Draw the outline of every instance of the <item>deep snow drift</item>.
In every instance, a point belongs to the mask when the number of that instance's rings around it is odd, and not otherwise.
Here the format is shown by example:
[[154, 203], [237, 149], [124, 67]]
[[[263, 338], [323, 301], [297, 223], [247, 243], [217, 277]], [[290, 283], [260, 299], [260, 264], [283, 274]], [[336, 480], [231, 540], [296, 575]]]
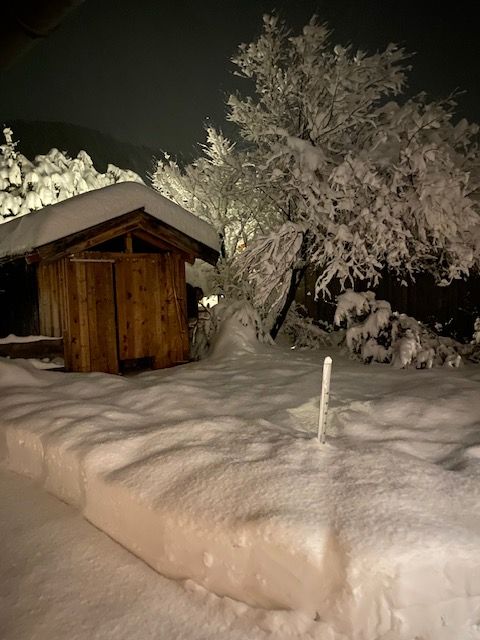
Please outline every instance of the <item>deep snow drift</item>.
[[379, 364], [365, 367], [334, 354], [329, 436], [325, 448], [315, 440], [322, 355], [263, 346], [251, 351], [239, 342], [234, 350], [188, 366], [126, 378], [97, 374], [65, 374], [37, 371], [25, 363], [0, 362], [0, 414], [8, 467], [39, 480], [49, 491], [81, 509], [87, 518], [166, 576], [190, 579], [212, 591], [261, 607], [295, 609], [311, 621], [307, 637], [364, 640], [384, 639], [465, 640], [480, 637], [480, 367], [472, 366], [457, 370], [397, 371]]

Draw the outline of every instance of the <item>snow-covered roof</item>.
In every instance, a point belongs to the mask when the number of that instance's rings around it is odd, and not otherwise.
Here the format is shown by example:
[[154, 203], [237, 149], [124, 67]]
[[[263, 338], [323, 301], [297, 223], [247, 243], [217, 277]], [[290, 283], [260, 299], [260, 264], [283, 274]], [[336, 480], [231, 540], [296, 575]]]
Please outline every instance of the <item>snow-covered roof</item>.
[[212, 226], [155, 191], [151, 188], [137, 182], [121, 182], [103, 188], [90, 191], [9, 221], [0, 225], [0, 258], [21, 255], [37, 248], [133, 211], [141, 209], [153, 217], [214, 250], [219, 252], [219, 241], [218, 234]]

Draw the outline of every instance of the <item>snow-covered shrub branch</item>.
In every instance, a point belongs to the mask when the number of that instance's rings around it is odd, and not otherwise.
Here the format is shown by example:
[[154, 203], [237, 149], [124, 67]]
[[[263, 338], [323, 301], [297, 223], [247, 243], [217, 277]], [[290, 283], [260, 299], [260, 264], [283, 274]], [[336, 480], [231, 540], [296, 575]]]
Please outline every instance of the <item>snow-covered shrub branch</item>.
[[475, 362], [480, 363], [480, 317], [475, 319], [473, 335], [471, 342], [472, 347], [472, 351], [469, 358]]
[[332, 345], [335, 340], [335, 336], [331, 331], [332, 327], [327, 327], [331, 330], [329, 332], [308, 316], [307, 310], [301, 305], [293, 302], [289, 310], [287, 316], [282, 328], [282, 334], [288, 337], [293, 347], [304, 349], [317, 349]]
[[244, 279], [252, 286], [254, 306], [263, 310], [265, 316], [270, 317], [270, 325], [284, 304], [290, 289], [291, 273], [302, 266], [302, 249], [307, 231], [304, 225], [287, 222], [274, 232], [257, 238], [236, 258], [236, 278], [240, 280]]
[[474, 325], [474, 331], [472, 339], [472, 343], [476, 345], [480, 345], [480, 318], [476, 318]]
[[392, 312], [390, 304], [383, 300], [377, 300], [373, 291], [359, 292], [349, 290], [338, 296], [334, 321], [336, 325], [346, 326], [345, 342], [350, 354], [366, 363], [373, 362], [389, 363], [398, 368], [414, 367], [419, 368], [430, 368], [434, 366], [442, 366], [458, 367], [462, 361], [462, 355], [468, 355], [470, 349], [450, 338], [439, 336], [413, 318], [403, 314]]
[[87, 191], [124, 181], [132, 181], [143, 182], [139, 176], [130, 170], [123, 170], [109, 163], [106, 173], [100, 173], [96, 170], [90, 157], [85, 151], [80, 151], [74, 159], [56, 149], [51, 149], [46, 155], [37, 155], [32, 162], [16, 150], [17, 142], [13, 141], [12, 129], [6, 128], [3, 131], [6, 142], [0, 146], [0, 223], [18, 215], [22, 215]]

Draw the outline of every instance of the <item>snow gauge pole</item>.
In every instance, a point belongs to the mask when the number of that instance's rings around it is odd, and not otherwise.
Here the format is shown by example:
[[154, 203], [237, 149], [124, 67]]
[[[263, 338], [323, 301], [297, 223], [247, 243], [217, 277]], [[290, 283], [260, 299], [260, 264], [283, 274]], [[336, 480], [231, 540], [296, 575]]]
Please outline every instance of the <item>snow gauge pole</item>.
[[328, 356], [324, 359], [321, 394], [319, 413], [318, 435], [318, 439], [321, 444], [325, 444], [326, 436], [326, 421], [329, 401], [330, 389], [330, 382], [332, 363], [332, 358]]

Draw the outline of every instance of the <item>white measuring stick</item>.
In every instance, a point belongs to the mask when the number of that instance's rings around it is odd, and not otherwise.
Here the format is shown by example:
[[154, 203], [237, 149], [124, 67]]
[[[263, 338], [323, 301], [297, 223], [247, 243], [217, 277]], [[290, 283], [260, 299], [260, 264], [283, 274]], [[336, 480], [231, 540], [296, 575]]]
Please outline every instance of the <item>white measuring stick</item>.
[[318, 432], [318, 439], [321, 444], [325, 444], [326, 434], [326, 423], [330, 391], [330, 383], [332, 363], [332, 357], [327, 356], [324, 361], [323, 370], [321, 394], [320, 402]]

